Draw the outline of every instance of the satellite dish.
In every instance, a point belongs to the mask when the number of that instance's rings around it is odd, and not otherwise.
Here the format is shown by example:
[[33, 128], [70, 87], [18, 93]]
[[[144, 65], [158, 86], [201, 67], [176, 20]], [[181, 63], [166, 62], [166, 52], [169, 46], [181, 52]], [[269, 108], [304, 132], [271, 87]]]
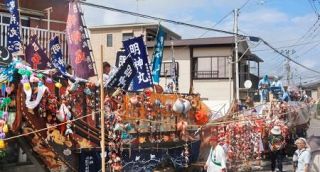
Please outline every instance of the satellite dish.
[[248, 89], [252, 87], [252, 83], [251, 80], [246, 80], [244, 83], [244, 87]]

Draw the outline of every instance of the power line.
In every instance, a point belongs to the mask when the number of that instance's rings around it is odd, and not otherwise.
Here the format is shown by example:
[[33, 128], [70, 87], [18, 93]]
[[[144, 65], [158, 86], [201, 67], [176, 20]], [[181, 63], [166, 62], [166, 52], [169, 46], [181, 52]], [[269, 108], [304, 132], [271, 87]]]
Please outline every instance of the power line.
[[[213, 27], [214, 28], [222, 22], [231, 14], [233, 14], [233, 10], [228, 13], [216, 23]], [[249, 2], [251, 0], [247, 0], [241, 7], [240, 5], [239, 11], [245, 7]], [[205, 32], [199, 36], [200, 38], [204, 36], [205, 34], [209, 32], [209, 30]]]
[[300, 63], [299, 63], [288, 56], [284, 54], [277, 49], [272, 46], [267, 42], [261, 38], [260, 39], [265, 45], [269, 47], [282, 56], [289, 60], [297, 65], [302, 67], [313, 72], [320, 74], [320, 72], [310, 68]]
[[[128, 11], [119, 9], [106, 6], [90, 3], [82, 1], [80, 1], [81, 4], [89, 6], [98, 8], [121, 13], [139, 17], [161, 21], [174, 24], [188, 26], [194, 28], [200, 29], [217, 32], [234, 35], [236, 33], [232, 32], [213, 28], [201, 26], [188, 23], [176, 21], [174, 20], [157, 17], [152, 16], [138, 13]], [[239, 34], [237, 35], [246, 37], [245, 36]]]
[[[213, 27], [214, 28], [226, 19], [229, 15], [233, 13], [233, 11], [231, 11], [228, 13], [216, 23]], [[210, 31], [208, 29], [207, 31], [200, 35], [199, 37], [201, 38], [202, 37]]]
[[[288, 46], [285, 46], [277, 47], [277, 49], [287, 48], [300, 46], [309, 44], [318, 43], [320, 42], [320, 40], [315, 40], [317, 41], [311, 41], [297, 44], [293, 44]], [[269, 48], [267, 49], [262, 49], [256, 50], [252, 50], [252, 52], [267, 51], [273, 51], [269, 49]]]
[[245, 7], [249, 2], [251, 0], [247, 0], [239, 9], [239, 11]]
[[[109, 7], [101, 5], [94, 4], [85, 2], [83, 1], [81, 1], [79, 2], [85, 5], [94, 7], [107, 10], [112, 11], [118, 12], [130, 15], [137, 16], [144, 18], [151, 19], [159, 21], [159, 20], [165, 22], [180, 25], [182, 25], [194, 28], [212, 31], [228, 34], [235, 35], [235, 33], [233, 32], [217, 29], [201, 26], [196, 25], [183, 22], [162, 18], [152, 16], [138, 13], [128, 11], [114, 8]], [[266, 45], [284, 57], [296, 64], [306, 69], [314, 72], [320, 74], [320, 72], [310, 68], [304, 65], [299, 63], [287, 56], [282, 53], [278, 50], [272, 46], [267, 42], [261, 38], [257, 37], [241, 35], [242, 34], [236, 34], [239, 36], [245, 37], [249, 37], [251, 41], [255, 41], [256, 42], [260, 40]]]

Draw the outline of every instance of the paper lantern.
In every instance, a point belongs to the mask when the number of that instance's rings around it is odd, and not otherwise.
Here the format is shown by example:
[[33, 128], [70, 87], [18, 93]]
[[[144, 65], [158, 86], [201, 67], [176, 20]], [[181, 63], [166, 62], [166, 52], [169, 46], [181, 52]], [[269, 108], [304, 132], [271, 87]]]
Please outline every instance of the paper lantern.
[[5, 133], [4, 132], [0, 132], [0, 140], [5, 138]]
[[9, 115], [10, 114], [6, 111], [4, 112], [3, 113], [2, 119], [3, 118], [5, 120], [7, 120]]
[[0, 139], [0, 149], [5, 149], [5, 144], [4, 140]]
[[23, 84], [29, 82], [28, 76], [24, 75], [23, 74], [21, 81], [19, 81]]
[[132, 105], [136, 105], [138, 103], [138, 99], [137, 96], [134, 96], [130, 98], [130, 102]]
[[52, 83], [53, 82], [52, 79], [53, 78], [47, 77], [46, 79], [46, 83]]
[[38, 83], [38, 87], [40, 87], [44, 85], [42, 81], [39, 81]]
[[174, 111], [178, 113], [182, 113], [186, 114], [191, 108], [191, 103], [187, 100], [183, 99], [179, 98], [181, 99], [177, 99], [173, 106], [172, 110], [173, 108], [173, 112]]
[[152, 93], [153, 92], [149, 89], [146, 89], [144, 92], [147, 97], [150, 97]]
[[30, 82], [34, 83], [35, 82], [39, 82], [40, 81], [39, 78], [38, 78], [33, 75], [30, 77]]
[[43, 74], [39, 73], [37, 75], [38, 78], [43, 78]]
[[69, 91], [76, 91], [79, 85], [78, 83], [72, 83], [69, 89]]
[[31, 89], [31, 86], [29, 82], [23, 84], [24, 89], [28, 91], [29, 90]]
[[55, 87], [56, 87], [60, 89], [62, 86], [62, 84], [60, 82], [56, 82], [58, 83], [55, 83]]
[[207, 123], [208, 119], [208, 116], [207, 116], [205, 111], [201, 110], [202, 111], [198, 111], [195, 115], [196, 122], [199, 126], [200, 125]]
[[92, 93], [90, 89], [89, 88], [85, 88], [84, 91], [85, 94], [87, 95], [91, 95]]
[[9, 125], [5, 124], [2, 129], [2, 130], [4, 133], [8, 133], [8, 126]]
[[14, 90], [10, 87], [6, 87], [6, 90], [7, 94], [12, 94], [10, 93]]

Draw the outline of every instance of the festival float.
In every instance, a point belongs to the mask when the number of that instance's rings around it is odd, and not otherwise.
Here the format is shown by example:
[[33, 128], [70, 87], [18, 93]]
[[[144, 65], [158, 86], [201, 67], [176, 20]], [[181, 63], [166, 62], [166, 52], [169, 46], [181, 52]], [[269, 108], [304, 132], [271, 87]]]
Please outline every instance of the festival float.
[[[166, 92], [158, 85], [153, 85], [144, 43], [142, 37], [133, 38], [123, 42], [128, 56], [123, 64], [111, 75], [109, 80], [104, 83], [91, 82], [87, 79], [96, 75], [86, 29], [83, 22], [78, 2], [70, 2], [67, 29], [69, 55], [71, 59], [71, 65], [75, 75], [68, 74], [59, 42], [59, 37], [53, 37], [50, 42], [50, 59], [39, 45], [37, 35], [31, 35], [30, 42], [25, 48], [22, 54], [20, 35], [9, 35], [8, 47], [1, 47], [1, 72], [0, 79], [1, 83], [0, 140], [0, 158], [6, 156], [6, 147], [17, 138], [23, 138], [31, 145], [33, 150], [40, 158], [45, 167], [51, 171], [101, 171], [101, 150], [101, 146], [105, 148], [106, 167], [107, 171], [151, 171], [166, 162], [176, 169], [187, 168], [191, 163], [196, 161], [199, 153], [200, 141], [200, 136], [194, 133], [199, 127], [207, 122], [210, 111], [206, 105], [200, 101], [200, 94], [182, 94], [172, 91]], [[6, 4], [11, 14], [18, 17], [18, 7], [16, 1], [12, 0]], [[19, 33], [19, 20], [12, 22], [9, 27]], [[105, 130], [101, 132], [101, 113], [105, 122], [102, 124]], [[100, 85], [107, 86], [101, 90]], [[100, 142], [105, 137], [105, 143]]]
[[[67, 171], [96, 172], [101, 171], [101, 157], [105, 155], [106, 171], [152, 171], [170, 166], [178, 170], [183, 170], [189, 167], [192, 163], [205, 161], [209, 152], [207, 141], [210, 136], [218, 135], [220, 144], [225, 146], [228, 156], [228, 162], [232, 162], [229, 169], [237, 169], [244, 164], [249, 168], [252, 160], [261, 159], [266, 150], [266, 139], [271, 129], [275, 126], [280, 126], [283, 134], [289, 144], [295, 129], [300, 127], [306, 129], [310, 115], [314, 111], [313, 102], [283, 102], [273, 101], [241, 111], [238, 104], [234, 102], [226, 116], [213, 120], [211, 111], [202, 101], [199, 94], [181, 94], [174, 90], [173, 85], [164, 91], [160, 86], [153, 83], [159, 83], [157, 72], [160, 68], [164, 41], [160, 25], [153, 57], [152, 70], [150, 69], [142, 36], [130, 39], [123, 42], [127, 57], [121, 66], [110, 74], [110, 78], [103, 83], [102, 78], [98, 82], [90, 48], [90, 44], [78, 4], [70, 1], [67, 25], [68, 49], [72, 68], [75, 75], [71, 75], [66, 67], [59, 42], [59, 37], [52, 38], [50, 42], [50, 59], [38, 43], [37, 35], [30, 36], [30, 43], [25, 47], [25, 52], [21, 53], [22, 44], [18, 33], [10, 36], [12, 30], [19, 33], [19, 20], [10, 23], [9, 43], [7, 47], [0, 47], [1, 56], [0, 81], [1, 94], [0, 101], [0, 158], [6, 157], [6, 146], [20, 137], [27, 141], [49, 171]], [[7, 5], [11, 15], [19, 16], [16, 1], [11, 0]], [[89, 82], [88, 77], [95, 77], [96, 82]], [[172, 77], [172, 83], [177, 83], [176, 78]], [[105, 138], [105, 143], [100, 141]], [[105, 149], [105, 153], [100, 152]]]

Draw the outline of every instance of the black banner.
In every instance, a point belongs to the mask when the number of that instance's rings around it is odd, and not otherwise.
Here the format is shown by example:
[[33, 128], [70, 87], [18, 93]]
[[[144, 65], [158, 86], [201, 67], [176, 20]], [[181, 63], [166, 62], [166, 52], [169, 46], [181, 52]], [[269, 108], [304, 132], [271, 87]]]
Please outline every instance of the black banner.
[[137, 72], [135, 67], [131, 58], [127, 58], [123, 64], [119, 67], [117, 72], [112, 76], [108, 84], [108, 87], [111, 88], [121, 88], [125, 90], [129, 90], [128, 89], [132, 80], [135, 76]]

